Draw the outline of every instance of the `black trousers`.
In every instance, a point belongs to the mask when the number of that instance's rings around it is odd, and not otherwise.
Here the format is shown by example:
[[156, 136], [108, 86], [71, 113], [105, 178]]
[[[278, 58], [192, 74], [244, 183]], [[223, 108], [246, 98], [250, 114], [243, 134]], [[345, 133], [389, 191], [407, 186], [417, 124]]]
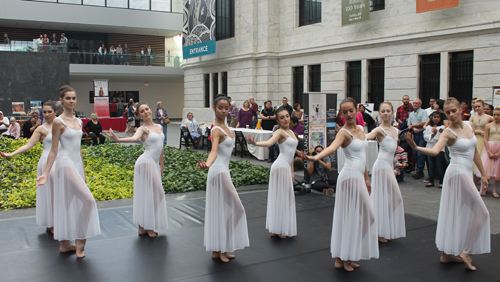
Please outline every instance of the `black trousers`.
[[322, 192], [323, 192], [323, 189], [326, 189], [333, 188], [333, 186], [329, 185], [327, 181], [317, 180], [319, 181], [315, 181], [314, 184], [312, 184], [311, 188], [317, 191]]
[[103, 134], [99, 134], [99, 136], [96, 136], [95, 133], [92, 132], [88, 134], [90, 138], [91, 137], [93, 141], [94, 146], [95, 145], [99, 145], [98, 144], [97, 138], [99, 138], [99, 142], [100, 144], [104, 144], [105, 140], [105, 136]]

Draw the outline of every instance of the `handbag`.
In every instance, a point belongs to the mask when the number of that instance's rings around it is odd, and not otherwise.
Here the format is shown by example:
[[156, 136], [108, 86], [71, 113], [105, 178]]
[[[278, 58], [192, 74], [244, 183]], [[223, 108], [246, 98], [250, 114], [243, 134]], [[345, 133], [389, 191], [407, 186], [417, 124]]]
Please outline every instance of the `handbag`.
[[127, 121], [130, 122], [134, 121], [134, 117], [129, 117]]
[[169, 118], [165, 118], [163, 121], [164, 124], [170, 124], [170, 122], [171, 122]]

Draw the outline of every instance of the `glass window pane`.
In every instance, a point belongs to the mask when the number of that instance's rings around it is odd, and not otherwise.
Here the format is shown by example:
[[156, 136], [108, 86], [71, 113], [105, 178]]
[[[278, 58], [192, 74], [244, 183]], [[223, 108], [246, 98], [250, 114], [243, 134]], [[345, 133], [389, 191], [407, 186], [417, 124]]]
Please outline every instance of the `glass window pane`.
[[170, 8], [171, 2], [170, 0], [151, 0], [151, 10], [159, 11], [163, 11], [170, 12]]
[[130, 2], [130, 9], [137, 9], [148, 10], [150, 9], [149, 4], [149, 0], [129, 0]]
[[31, 1], [44, 2], [57, 2], [57, 0], [33, 0]]
[[86, 5], [103, 6], [105, 6], [105, 0], [83, 0], [83, 4]]
[[128, 0], [107, 0], [107, 7], [113, 7], [124, 8], [128, 8]]
[[59, 0], [59, 3], [63, 3], [76, 4], [82, 4], [82, 0]]
[[172, 8], [172, 12], [181, 13], [183, 13], [183, 1], [181, 0], [171, 0], [173, 1]]

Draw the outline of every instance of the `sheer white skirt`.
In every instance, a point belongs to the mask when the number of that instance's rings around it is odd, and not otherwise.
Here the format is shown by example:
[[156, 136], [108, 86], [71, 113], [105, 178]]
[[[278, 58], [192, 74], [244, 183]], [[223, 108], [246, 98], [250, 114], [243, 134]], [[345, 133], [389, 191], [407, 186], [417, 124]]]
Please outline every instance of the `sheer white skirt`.
[[295, 198], [292, 179], [291, 165], [285, 161], [277, 159], [273, 164], [271, 168], [269, 182], [267, 207], [266, 228], [272, 233], [290, 236], [297, 236], [297, 231]]
[[[54, 164], [52, 168], [45, 184], [38, 187], [36, 197], [36, 224], [41, 227], [54, 227], [54, 214], [53, 212], [54, 208], [53, 204], [54, 194], [54, 169], [55, 165]], [[40, 157], [37, 168], [37, 177], [42, 175], [46, 165], [47, 157]]]
[[246, 213], [235, 188], [231, 180], [229, 170], [226, 166], [214, 164], [210, 167], [207, 178], [205, 216], [204, 243], [207, 251], [232, 252], [249, 246], [249, 239], [248, 235]]
[[450, 164], [447, 169], [444, 178], [438, 220], [436, 236], [436, 244], [438, 249], [448, 254], [458, 255], [462, 252], [469, 254], [490, 253], [490, 222], [489, 213], [474, 184], [472, 178], [472, 171], [468, 170], [463, 166], [455, 164]]
[[381, 161], [376, 161], [372, 169], [371, 192], [370, 197], [374, 212], [378, 231], [378, 236], [388, 239], [393, 239], [407, 236], [406, 235], [403, 199], [394, 173], [394, 169], [387, 162]]
[[365, 182], [363, 174], [354, 168], [344, 167], [338, 177], [334, 211], [331, 244], [331, 253], [333, 258], [339, 258], [342, 260], [349, 260], [353, 261], [366, 260], [379, 257], [378, 238], [377, 228], [374, 214]]
[[83, 165], [80, 161], [76, 163], [68, 158], [61, 157], [57, 159], [55, 170], [54, 203], [54, 239], [59, 240], [65, 240], [86, 239], [100, 234], [100, 229], [99, 220], [96, 203], [91, 192], [87, 186], [84, 177]]
[[160, 168], [159, 164], [150, 157], [146, 155], [141, 155], [135, 163], [134, 172], [134, 188], [133, 211], [133, 223], [141, 226], [147, 230], [166, 230], [168, 227], [167, 208], [164, 189], [163, 190]]

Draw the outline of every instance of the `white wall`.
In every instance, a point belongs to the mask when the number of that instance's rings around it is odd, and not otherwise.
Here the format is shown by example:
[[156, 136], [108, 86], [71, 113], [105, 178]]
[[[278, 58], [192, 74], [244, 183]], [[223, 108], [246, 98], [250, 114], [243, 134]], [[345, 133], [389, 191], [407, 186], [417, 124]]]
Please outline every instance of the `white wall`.
[[[110, 80], [109, 84], [110, 88], [109, 91], [139, 91], [140, 101], [148, 104], [151, 108], [156, 109], [156, 101], [162, 101], [164, 107], [171, 118], [181, 118], [184, 105], [183, 95], [184, 91], [183, 78], [178, 79], [172, 79], [172, 82], [149, 82], [149, 86], [145, 87], [143, 82], [128, 82], [124, 81]], [[94, 104], [90, 104], [89, 99], [89, 91], [93, 91], [93, 84], [92, 80], [86, 81], [77, 80], [79, 81], [71, 81], [71, 86], [77, 91], [78, 102], [76, 108], [77, 111], [83, 111], [87, 117], [94, 111]]]

